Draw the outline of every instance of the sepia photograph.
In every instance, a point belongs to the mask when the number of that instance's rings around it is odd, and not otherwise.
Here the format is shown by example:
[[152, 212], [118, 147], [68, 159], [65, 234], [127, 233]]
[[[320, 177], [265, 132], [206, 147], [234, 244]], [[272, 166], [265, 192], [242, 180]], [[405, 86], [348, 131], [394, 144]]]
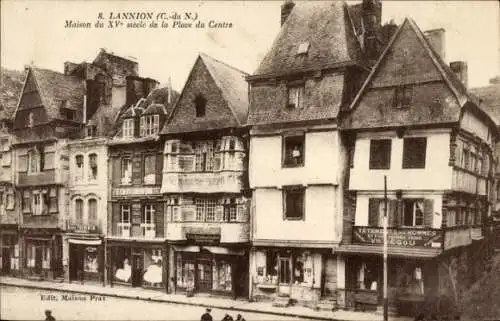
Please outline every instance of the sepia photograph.
[[0, 0], [0, 320], [67, 320], [266, 321], [270, 320], [379, 321], [465, 321], [500, 320], [500, 1], [292, 0], [216, 1], [131, 0]]

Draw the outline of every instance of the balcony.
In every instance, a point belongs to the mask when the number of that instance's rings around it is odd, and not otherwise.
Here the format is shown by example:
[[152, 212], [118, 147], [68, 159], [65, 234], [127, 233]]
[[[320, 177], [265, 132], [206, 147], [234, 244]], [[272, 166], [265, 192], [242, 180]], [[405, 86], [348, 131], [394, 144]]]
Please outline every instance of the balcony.
[[66, 221], [66, 231], [71, 233], [92, 234], [100, 234], [102, 231], [101, 223], [98, 221], [94, 221], [86, 222], [74, 220], [70, 220]]
[[153, 239], [156, 237], [156, 233], [155, 224], [149, 223], [143, 223], [139, 225], [141, 226], [142, 236], [147, 239]]
[[243, 173], [240, 171], [224, 171], [222, 172], [207, 172], [185, 173], [166, 173], [163, 178], [162, 193], [174, 192], [179, 193], [240, 193], [243, 187], [242, 181]]
[[249, 241], [249, 222], [215, 222], [211, 223], [203, 222], [168, 222], [167, 227], [167, 239], [171, 241], [180, 241], [185, 240], [192, 241], [196, 243], [208, 243], [212, 244], [221, 243], [241, 243]]
[[129, 238], [131, 234], [131, 223], [117, 223], [117, 236], [127, 238]]
[[18, 185], [23, 186], [32, 186], [47, 185], [60, 183], [62, 182], [56, 179], [56, 175], [55, 170], [48, 170], [32, 174], [23, 173], [19, 173], [18, 178]]

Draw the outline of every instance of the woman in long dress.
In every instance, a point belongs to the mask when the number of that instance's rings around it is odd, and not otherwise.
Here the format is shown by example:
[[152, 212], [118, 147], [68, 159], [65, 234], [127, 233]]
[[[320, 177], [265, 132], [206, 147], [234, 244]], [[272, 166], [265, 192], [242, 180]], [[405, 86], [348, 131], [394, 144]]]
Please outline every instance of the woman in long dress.
[[144, 274], [143, 279], [147, 282], [154, 285], [155, 284], [162, 283], [162, 261], [158, 260], [156, 263], [149, 266]]
[[127, 258], [125, 258], [122, 269], [118, 269], [115, 274], [115, 278], [121, 281], [125, 282], [129, 282], [131, 275], [131, 267]]

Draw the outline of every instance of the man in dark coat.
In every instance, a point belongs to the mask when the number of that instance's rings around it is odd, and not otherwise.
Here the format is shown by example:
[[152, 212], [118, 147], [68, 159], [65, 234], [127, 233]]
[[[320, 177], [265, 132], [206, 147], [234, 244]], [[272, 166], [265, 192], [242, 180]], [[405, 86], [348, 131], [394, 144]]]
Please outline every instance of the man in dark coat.
[[236, 321], [247, 321], [240, 315], [242, 314], [237, 314], [237, 316]]
[[46, 316], [45, 321], [56, 321], [56, 320], [51, 314], [51, 310], [45, 310], [45, 314]]
[[209, 308], [207, 308], [205, 313], [201, 316], [201, 321], [213, 321], [213, 319], [211, 315], [210, 316], [211, 309]]

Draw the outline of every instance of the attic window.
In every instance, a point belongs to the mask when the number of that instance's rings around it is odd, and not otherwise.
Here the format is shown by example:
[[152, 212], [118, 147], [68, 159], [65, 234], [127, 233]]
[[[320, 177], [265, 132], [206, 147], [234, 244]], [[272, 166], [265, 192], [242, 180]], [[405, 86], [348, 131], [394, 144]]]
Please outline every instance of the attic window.
[[122, 133], [122, 137], [126, 138], [133, 137], [134, 137], [134, 119], [125, 119], [123, 122]]
[[306, 54], [307, 54], [310, 46], [309, 42], [304, 42], [300, 44], [297, 51], [297, 55]]
[[393, 100], [393, 107], [398, 108], [402, 108], [409, 107], [411, 104], [413, 96], [413, 87], [411, 86], [399, 86], [395, 88], [395, 90]]
[[87, 137], [95, 137], [97, 134], [97, 126], [94, 124], [92, 124], [87, 126]]
[[196, 113], [196, 117], [204, 117], [206, 112], [206, 104], [207, 100], [203, 97], [200, 95], [198, 95], [195, 99], [194, 104], [195, 102]]
[[67, 109], [63, 109], [62, 112], [63, 116], [67, 119], [70, 120], [74, 120], [75, 118], [75, 112], [72, 110]]
[[288, 87], [288, 96], [287, 107], [291, 109], [295, 108], [299, 108], [303, 106], [304, 86], [302, 85], [297, 85], [299, 86], [294, 86]]

